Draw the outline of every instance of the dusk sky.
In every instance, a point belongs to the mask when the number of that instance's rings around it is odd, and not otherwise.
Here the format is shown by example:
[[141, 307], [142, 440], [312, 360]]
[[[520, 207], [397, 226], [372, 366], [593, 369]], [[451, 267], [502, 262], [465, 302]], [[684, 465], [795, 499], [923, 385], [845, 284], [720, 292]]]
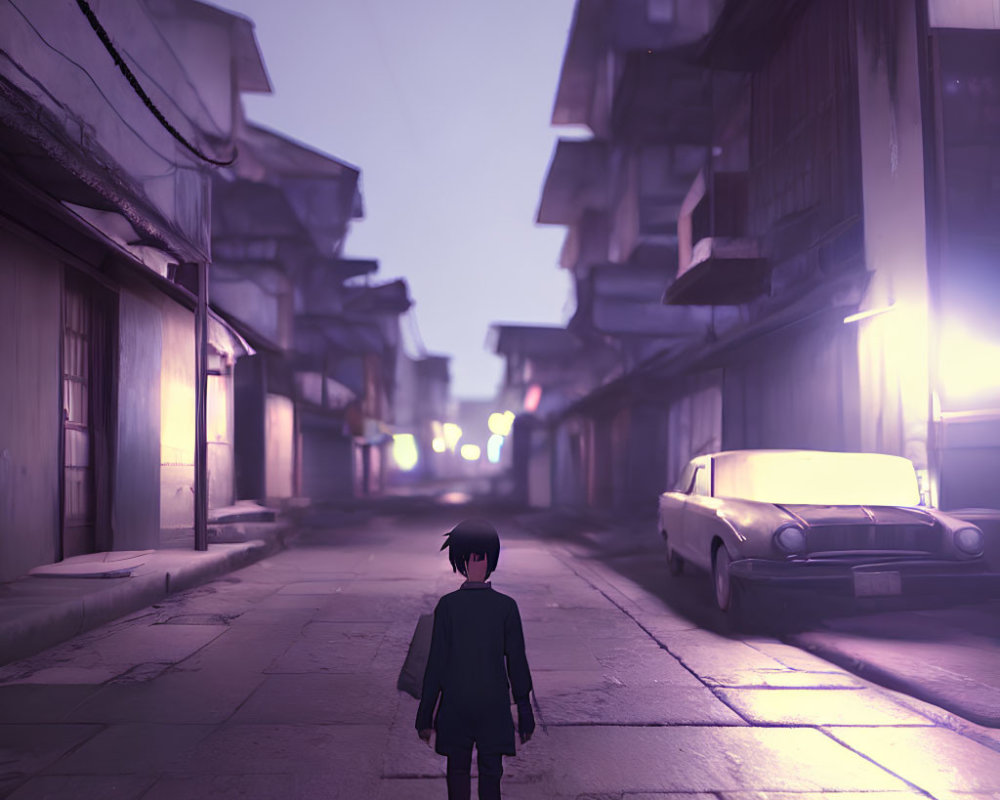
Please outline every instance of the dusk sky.
[[548, 124], [575, 0], [297, 0], [291, 4], [264, 0], [221, 0], [218, 5], [251, 17], [274, 90], [272, 96], [245, 95], [247, 117], [361, 168], [366, 219], [354, 223], [346, 244], [347, 255], [378, 258], [381, 270], [372, 279], [383, 282], [400, 277], [407, 279], [415, 305], [412, 311], [428, 353], [452, 355], [452, 395], [458, 397], [488, 397], [496, 393], [503, 363], [484, 348], [491, 322], [565, 323], [571, 310], [571, 283], [556, 261], [566, 229], [533, 224], [542, 185], [556, 137], [574, 134]]

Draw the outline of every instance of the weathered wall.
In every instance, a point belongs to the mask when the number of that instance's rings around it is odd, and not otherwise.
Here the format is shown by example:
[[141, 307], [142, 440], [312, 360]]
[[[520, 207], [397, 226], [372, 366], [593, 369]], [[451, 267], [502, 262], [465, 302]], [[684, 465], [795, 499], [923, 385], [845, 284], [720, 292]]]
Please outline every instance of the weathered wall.
[[121, 291], [119, 298], [119, 341], [116, 457], [112, 512], [113, 548], [119, 550], [144, 549], [158, 546], [160, 526], [160, 463], [162, 322], [158, 304], [149, 301], [150, 289], [143, 292]]
[[882, 19], [871, 15], [875, 8], [859, 8], [857, 52], [866, 266], [872, 277], [860, 310], [893, 309], [854, 324], [858, 325], [858, 350], [861, 402], [861, 448], [909, 457], [919, 470], [926, 468], [929, 400], [928, 365], [928, 303], [924, 184], [924, 156], [914, 3], [880, 4], [895, 11]]
[[59, 519], [60, 349], [61, 265], [0, 227], [0, 581], [14, 579], [36, 565], [53, 562], [58, 556]]
[[538, 429], [533, 440], [533, 454], [529, 463], [528, 478], [528, 504], [532, 507], [549, 507], [553, 501], [551, 486], [551, 447], [547, 429], [543, 427]]
[[195, 393], [195, 345], [193, 312], [166, 298], [161, 301], [162, 327], [162, 355], [160, 385], [161, 478], [160, 523], [162, 529], [193, 528], [194, 520]]
[[[577, 417], [565, 420], [553, 431], [554, 441], [551, 457], [555, 462], [551, 466], [551, 502], [556, 505], [581, 505], [586, 499], [585, 471], [587, 460], [587, 442], [582, 418]], [[532, 469], [536, 459], [541, 459], [541, 453], [532, 452]], [[533, 487], [529, 487], [529, 491], [533, 491]]]
[[340, 497], [350, 497], [353, 492], [353, 440], [343, 434], [339, 420], [318, 414], [303, 414], [301, 423], [302, 479], [302, 492], [304, 496], [320, 501]]
[[234, 481], [233, 412], [234, 392], [232, 370], [226, 370], [225, 374], [208, 374], [207, 411], [207, 460], [208, 482], [208, 508], [216, 508], [232, 505], [234, 498]]
[[718, 371], [709, 371], [687, 379], [683, 392], [670, 403], [668, 425], [667, 485], [673, 488], [683, 468], [692, 457], [722, 449], [723, 404], [722, 399], [722, 374]]
[[670, 488], [667, 482], [667, 435], [668, 413], [664, 404], [651, 398], [644, 397], [630, 408], [620, 435], [626, 438], [621, 473], [615, 488], [615, 505], [631, 514], [655, 514], [658, 495]]
[[253, 329], [269, 340], [283, 346], [291, 346], [291, 335], [290, 290], [287, 277], [278, 269], [257, 264], [220, 264], [212, 264], [211, 275], [211, 298], [213, 305], [252, 325]]
[[750, 343], [731, 358], [724, 371], [722, 443], [724, 449], [771, 448], [838, 450], [857, 450], [860, 446], [857, 378], [856, 327], [843, 324], [840, 318], [833, 316], [824, 324], [806, 321]]
[[266, 398], [265, 409], [265, 445], [266, 461], [265, 474], [266, 496], [273, 499], [293, 497], [294, 458], [294, 422], [295, 414], [293, 401], [287, 397], [269, 393]]

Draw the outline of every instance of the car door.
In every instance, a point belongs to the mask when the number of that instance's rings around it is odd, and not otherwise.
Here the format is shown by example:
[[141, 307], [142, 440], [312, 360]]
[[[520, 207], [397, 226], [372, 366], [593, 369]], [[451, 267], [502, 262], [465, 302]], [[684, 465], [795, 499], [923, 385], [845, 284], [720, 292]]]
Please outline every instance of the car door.
[[711, 464], [709, 458], [699, 458], [692, 461], [693, 470], [686, 490], [677, 533], [677, 538], [673, 546], [678, 553], [687, 560], [702, 567], [706, 566], [701, 540], [704, 533], [704, 497], [711, 493]]

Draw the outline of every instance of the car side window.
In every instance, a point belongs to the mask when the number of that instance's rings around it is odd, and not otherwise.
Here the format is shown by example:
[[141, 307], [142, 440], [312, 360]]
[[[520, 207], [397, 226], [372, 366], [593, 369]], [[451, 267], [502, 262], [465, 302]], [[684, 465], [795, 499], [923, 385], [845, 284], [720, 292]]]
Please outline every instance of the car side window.
[[676, 484], [675, 491], [680, 493], [689, 494], [693, 487], [693, 481], [695, 468], [692, 462], [689, 462], [684, 468]]
[[694, 479], [693, 493], [697, 495], [706, 496], [711, 496], [711, 472], [708, 464], [698, 466]]

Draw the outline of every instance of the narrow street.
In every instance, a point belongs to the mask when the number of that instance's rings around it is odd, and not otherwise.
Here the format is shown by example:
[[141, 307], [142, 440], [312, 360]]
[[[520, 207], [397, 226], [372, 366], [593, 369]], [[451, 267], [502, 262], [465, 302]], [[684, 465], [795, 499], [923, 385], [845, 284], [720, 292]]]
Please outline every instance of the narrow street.
[[[444, 798], [444, 760], [420, 742], [413, 727], [417, 701], [395, 688], [416, 620], [461, 581], [439, 550], [444, 530], [471, 512], [458, 509], [330, 519], [330, 526], [304, 529], [291, 549], [0, 670], [0, 796], [12, 798], [94, 798], [160, 800], [176, 798]], [[496, 516], [503, 548], [492, 584], [519, 602], [534, 681], [538, 731], [514, 759], [505, 759], [504, 797], [647, 800], [665, 797], [804, 800], [830, 794], [842, 800], [903, 800], [910, 797], [970, 800], [1000, 796], [1000, 735], [977, 726], [973, 736], [954, 729], [917, 700], [879, 688], [803, 650], [765, 636], [737, 636], [710, 615], [702, 624], [669, 606], [651, 584], [665, 571], [647, 552], [618, 553], [646, 578], [631, 579], [559, 532], [541, 537], [521, 525], [526, 518]]]

